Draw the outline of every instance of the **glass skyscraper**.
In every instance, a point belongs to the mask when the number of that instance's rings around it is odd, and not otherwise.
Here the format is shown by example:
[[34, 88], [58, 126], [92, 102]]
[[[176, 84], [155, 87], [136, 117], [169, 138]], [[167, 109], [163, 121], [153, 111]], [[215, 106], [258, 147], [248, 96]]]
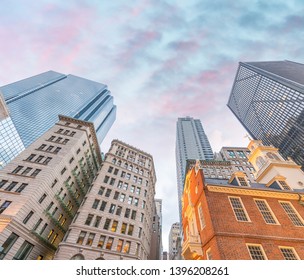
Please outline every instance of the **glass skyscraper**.
[[194, 119], [191, 117], [185, 117], [183, 118], [178, 118], [177, 124], [176, 139], [176, 162], [177, 174], [178, 196], [179, 207], [180, 221], [181, 219], [181, 212], [182, 208], [181, 199], [183, 194], [185, 174], [186, 170], [186, 164], [188, 159], [213, 160], [213, 152], [206, 134], [205, 133], [200, 120], [198, 119]]
[[280, 152], [285, 158], [290, 157], [299, 165], [304, 166], [304, 64], [288, 61], [269, 61], [265, 62], [240, 62], [229, 99], [228, 106], [244, 127], [252, 137], [252, 138], [262, 140], [264, 145], [272, 145], [278, 148]]
[[11, 131], [17, 132], [13, 138], [5, 137], [5, 141], [0, 138], [0, 162], [5, 164], [20, 153], [20, 141], [16, 140], [19, 136], [22, 142], [22, 146], [27, 147], [51, 127], [58, 121], [58, 115], [63, 115], [82, 120], [94, 123], [95, 128], [98, 140], [100, 144], [115, 120], [116, 116], [116, 107], [113, 103], [113, 99], [106, 85], [79, 77], [72, 75], [66, 75], [52, 71], [48, 71], [38, 75], [0, 87], [9, 115], [2, 119], [0, 126], [2, 135], [5, 127], [9, 127]]

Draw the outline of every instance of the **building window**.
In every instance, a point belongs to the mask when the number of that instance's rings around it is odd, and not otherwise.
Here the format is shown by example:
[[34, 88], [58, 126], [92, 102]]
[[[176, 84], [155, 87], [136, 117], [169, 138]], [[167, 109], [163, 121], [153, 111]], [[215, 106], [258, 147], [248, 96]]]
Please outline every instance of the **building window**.
[[0, 183], [0, 189], [9, 181], [6, 180], [2, 180]]
[[14, 257], [15, 260], [26, 260], [34, 246], [30, 243], [26, 241], [24, 241], [24, 242]]
[[136, 218], [136, 211], [134, 210], [132, 210], [131, 219], [135, 220]]
[[129, 253], [131, 245], [131, 242], [130, 241], [126, 241], [123, 249], [123, 253]]
[[46, 150], [47, 152], [51, 152], [54, 147], [55, 146], [50, 145]]
[[19, 193], [21, 193], [25, 188], [28, 184], [24, 183], [23, 183], [17, 188], [16, 192]]
[[40, 231], [39, 235], [40, 234], [41, 236], [47, 227], [48, 225], [46, 222]]
[[111, 219], [109, 219], [107, 218], [104, 225], [104, 229], [107, 230], [109, 229], [109, 224], [110, 226]]
[[128, 208], [126, 208], [124, 217], [127, 218], [129, 218], [130, 214], [130, 209]]
[[4, 212], [8, 207], [11, 203], [11, 201], [4, 201], [0, 207], [0, 214]]
[[295, 226], [304, 226], [304, 224], [303, 220], [293, 207], [290, 202], [281, 202], [283, 201], [279, 202], [286, 213], [292, 222]]
[[85, 226], [86, 225], [90, 226], [92, 220], [94, 216], [95, 215], [90, 214], [89, 213], [85, 222]]
[[104, 181], [104, 183], [107, 183], [109, 179], [109, 176], [105, 176]]
[[120, 216], [122, 211], [122, 207], [120, 206], [118, 206], [116, 211], [116, 215]]
[[105, 192], [105, 197], [110, 197], [111, 191], [111, 189], [107, 189], [106, 194]]
[[56, 180], [58, 179], [55, 179], [52, 184], [51, 187], [52, 188], [55, 186], [58, 181]]
[[229, 200], [235, 215], [236, 219], [239, 221], [243, 221], [248, 222], [249, 220], [249, 218], [247, 214], [240, 198], [238, 197], [229, 197]]
[[88, 246], [92, 246], [93, 240], [94, 242], [95, 234], [94, 233], [90, 233], [87, 240], [86, 245]]
[[38, 146], [38, 150], [43, 150], [46, 146], [47, 145], [43, 144], [39, 147]]
[[46, 197], [47, 195], [44, 193], [41, 197], [38, 202], [41, 204]]
[[61, 171], [61, 175], [63, 175], [65, 173], [66, 169], [65, 166]]
[[280, 250], [285, 260], [299, 260], [299, 258], [294, 248], [290, 247], [279, 247]]
[[43, 220], [40, 218], [37, 222], [33, 228], [34, 231], [37, 229]]
[[54, 233], [54, 229], [52, 229], [52, 231], [51, 229], [48, 235], [47, 238], [49, 240], [53, 233]]
[[251, 258], [253, 260], [266, 260], [267, 258], [265, 253], [261, 245], [257, 244], [246, 244]]
[[41, 169], [35, 169], [33, 173], [31, 175], [32, 177], [36, 177], [41, 171]]
[[120, 194], [119, 202], [120, 200], [120, 202], [124, 202], [125, 198], [125, 194]]
[[27, 160], [26, 158], [27, 161], [31, 161], [36, 155], [37, 154], [30, 154], [32, 155], [28, 156]]
[[234, 152], [235, 151], [229, 150], [227, 151], [230, 158], [236, 158], [236, 156]]
[[241, 186], [245, 186], [248, 187], [248, 184], [245, 178], [243, 177], [237, 177], [239, 182], [240, 187]]
[[123, 251], [122, 250], [123, 242], [123, 240], [119, 239], [117, 245], [116, 251], [119, 252]]
[[97, 208], [99, 204], [100, 200], [96, 199], [95, 199], [92, 206], [93, 209], [97, 209]]
[[116, 232], [118, 224], [118, 221], [113, 221], [111, 229], [112, 232]]
[[279, 180], [278, 182], [282, 189], [285, 190], [291, 190], [291, 189], [287, 183], [285, 182], [287, 181]]
[[56, 149], [54, 151], [55, 155], [56, 154], [62, 149], [60, 147], [56, 147]]
[[98, 228], [100, 224], [101, 218], [100, 216], [96, 216], [94, 224], [94, 227]]
[[121, 227], [121, 232], [122, 234], [126, 234], [127, 224], [125, 223], [123, 223]]
[[99, 195], [103, 195], [105, 188], [104, 187], [100, 187], [99, 191], [98, 192]]
[[51, 241], [51, 245], [52, 243], [53, 245], [56, 240], [58, 236], [57, 232], [53, 237]]
[[116, 205], [115, 204], [111, 204], [109, 209], [109, 213], [113, 214], [115, 211]]
[[110, 237], [109, 237], [106, 245], [106, 249], [111, 250], [113, 244], [114, 238]]
[[87, 233], [88, 232], [82, 231], [81, 231], [79, 235], [78, 239], [76, 243], [80, 245], [82, 245], [85, 237]]
[[119, 196], [119, 192], [115, 191], [113, 198], [115, 200], [117, 200]]
[[113, 169], [113, 167], [111, 166], [109, 166], [108, 171], [110, 173], [112, 173]]
[[106, 236], [101, 235], [97, 245], [98, 248], [103, 248], [105, 242]]
[[19, 182], [11, 182], [5, 190], [7, 191], [11, 191], [17, 184]]
[[32, 216], [34, 213], [33, 211], [30, 211], [26, 217], [24, 218], [23, 223], [26, 224]]
[[133, 234], [134, 226], [133, 225], [129, 225], [128, 230], [128, 235], [132, 236]]
[[19, 236], [14, 233], [11, 233], [10, 235], [3, 244], [2, 247], [2, 251], [0, 253], [0, 260], [4, 259], [5, 256], [9, 251], [19, 237]]
[[44, 161], [43, 164], [45, 164], [45, 165], [49, 163], [50, 162], [52, 158], [51, 157], [47, 157]]
[[24, 167], [22, 166], [17, 166], [12, 172], [12, 174], [16, 174]]
[[206, 256], [207, 260], [212, 260], [212, 255], [211, 248], [208, 248], [206, 251]]
[[268, 203], [264, 200], [255, 199], [255, 202], [266, 223], [269, 224], [278, 224], [278, 223], [274, 215], [271, 210], [267, 204]]
[[104, 211], [107, 203], [108, 202], [102, 201], [100, 208], [101, 211]]
[[203, 213], [202, 205], [200, 203], [198, 210], [199, 217], [201, 229], [204, 229], [206, 225], [205, 220]]

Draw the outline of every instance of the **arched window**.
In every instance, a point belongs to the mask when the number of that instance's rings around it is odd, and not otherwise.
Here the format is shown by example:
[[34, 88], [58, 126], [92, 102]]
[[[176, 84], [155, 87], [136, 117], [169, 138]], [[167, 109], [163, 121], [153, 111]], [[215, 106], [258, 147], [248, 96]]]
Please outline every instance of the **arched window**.
[[262, 168], [262, 167], [265, 163], [265, 159], [264, 161], [263, 157], [259, 156], [258, 158], [257, 156], [256, 162], [256, 166], [257, 164], [258, 168]]
[[83, 255], [81, 254], [77, 254], [73, 256], [70, 260], [84, 260], [85, 259]]
[[112, 163], [115, 164], [116, 164], [116, 158], [113, 158]]
[[137, 166], [135, 169], [135, 173], [138, 173], [139, 172], [139, 168]]
[[276, 160], [280, 161], [278, 160], [280, 160], [278, 156], [275, 154], [271, 152], [269, 152], [266, 154], [268, 158]]
[[120, 159], [117, 163], [118, 166], [121, 166], [121, 162]]
[[128, 168], [128, 164], [126, 162], [124, 165], [124, 168], [128, 169], [126, 168]]
[[132, 171], [133, 167], [131, 164], [128, 169], [128, 170]]

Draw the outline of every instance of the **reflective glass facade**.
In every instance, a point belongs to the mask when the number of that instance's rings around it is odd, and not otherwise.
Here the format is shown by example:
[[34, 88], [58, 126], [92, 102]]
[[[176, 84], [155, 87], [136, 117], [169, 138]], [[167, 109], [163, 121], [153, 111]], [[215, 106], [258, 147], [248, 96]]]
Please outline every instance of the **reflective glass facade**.
[[206, 134], [205, 133], [200, 120], [189, 117], [183, 118], [178, 118], [177, 124], [176, 139], [176, 158], [177, 176], [178, 190], [179, 210], [180, 216], [182, 208], [181, 201], [184, 187], [184, 183], [186, 168], [186, 164], [188, 159], [213, 160], [213, 152]]
[[228, 103], [228, 106], [249, 133], [253, 138], [262, 140], [264, 145], [272, 145], [280, 149], [280, 152], [285, 158], [290, 157], [299, 165], [304, 166], [304, 65], [302, 64], [289, 61], [274, 61], [270, 62], [240, 62]]
[[116, 118], [116, 107], [113, 103], [113, 99], [106, 85], [79, 77], [72, 75], [66, 75], [52, 71], [43, 73], [5, 86], [0, 88], [9, 111], [11, 119], [25, 147], [28, 146], [45, 132], [58, 121], [58, 115], [63, 115], [87, 121], [93, 122], [95, 127], [99, 143], [101, 143]]

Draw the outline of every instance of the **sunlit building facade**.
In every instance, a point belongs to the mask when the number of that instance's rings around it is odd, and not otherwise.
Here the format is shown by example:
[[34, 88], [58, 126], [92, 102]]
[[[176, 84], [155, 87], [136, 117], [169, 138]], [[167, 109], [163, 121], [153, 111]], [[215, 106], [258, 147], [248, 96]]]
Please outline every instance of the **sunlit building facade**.
[[92, 123], [63, 116], [60, 116], [58, 121], [45, 133], [5, 166], [0, 172], [0, 259], [9, 260], [33, 260], [37, 259], [52, 260], [59, 244], [62, 240], [96, 176], [101, 164], [101, 154], [96, 134]]
[[64, 240], [60, 243], [54, 259], [58, 260], [75, 259], [79, 259], [92, 260], [96, 259], [115, 260], [143, 260], [150, 259], [153, 228], [153, 219], [155, 212], [155, 199], [154, 201], [156, 177], [153, 160], [151, 155], [119, 140], [113, 140], [98, 175], [90, 188], [66, 234]]

